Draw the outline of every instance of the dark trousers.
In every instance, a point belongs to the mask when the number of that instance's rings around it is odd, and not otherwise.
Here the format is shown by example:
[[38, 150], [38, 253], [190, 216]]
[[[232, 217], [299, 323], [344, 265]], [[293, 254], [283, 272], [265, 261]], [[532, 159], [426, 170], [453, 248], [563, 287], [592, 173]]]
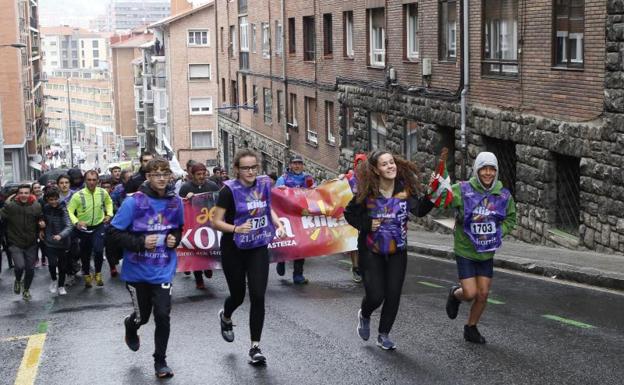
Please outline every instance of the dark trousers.
[[21, 281], [23, 274], [24, 276], [24, 289], [29, 290], [34, 277], [34, 269], [37, 258], [37, 245], [35, 244], [25, 249], [19, 248], [15, 246], [10, 246], [12, 256], [14, 263], [14, 272], [17, 281]]
[[231, 295], [225, 300], [224, 307], [224, 316], [229, 319], [235, 310], [243, 303], [246, 289], [246, 282], [249, 289], [250, 307], [250, 329], [251, 341], [260, 341], [263, 327], [265, 312], [265, 294], [267, 286], [269, 266], [269, 261], [268, 248], [266, 246], [258, 248], [245, 250], [235, 248], [222, 248], [222, 267], [228, 286]]
[[150, 314], [153, 310], [155, 325], [155, 332], [154, 336], [155, 346], [155, 351], [153, 355], [155, 361], [160, 361], [165, 360], [170, 330], [171, 294], [171, 283], [164, 284], [134, 283], [127, 282], [126, 287], [130, 293], [134, 309], [133, 313], [129, 317], [134, 323], [137, 330], [149, 321]]
[[91, 255], [93, 254], [96, 273], [101, 273], [103, 262], [103, 255], [104, 225], [100, 223], [100, 225], [87, 228], [87, 232], [77, 230], [75, 233], [80, 241], [80, 254], [83, 274], [87, 276], [90, 272], [90, 265]]
[[[293, 261], [293, 275], [303, 275], [303, 268], [305, 260], [306, 259], [298, 259]], [[280, 264], [285, 264], [285, 262], [277, 262]]]
[[68, 271], [71, 267], [71, 263], [66, 249], [62, 248], [46, 247], [48, 260], [49, 264], [48, 266], [51, 278], [53, 281], [57, 281], [57, 268], [58, 270], [58, 287], [64, 286], [65, 282], [65, 278]]
[[369, 318], [374, 310], [383, 304], [378, 331], [385, 334], [389, 333], [393, 325], [398, 311], [401, 293], [405, 275], [407, 260], [407, 255], [406, 251], [400, 251], [395, 254], [387, 256], [380, 255], [370, 252], [361, 253], [359, 263], [365, 289], [365, 297], [363, 298], [361, 308], [363, 317]]

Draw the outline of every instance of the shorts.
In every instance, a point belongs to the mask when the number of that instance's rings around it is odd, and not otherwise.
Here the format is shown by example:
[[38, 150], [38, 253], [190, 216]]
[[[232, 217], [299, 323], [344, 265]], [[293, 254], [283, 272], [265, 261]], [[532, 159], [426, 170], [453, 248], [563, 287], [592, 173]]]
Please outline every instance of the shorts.
[[477, 261], [469, 259], [456, 255], [456, 260], [458, 272], [458, 276], [460, 280], [464, 279], [471, 278], [478, 276], [482, 276], [492, 278], [493, 274], [493, 258], [483, 261]]

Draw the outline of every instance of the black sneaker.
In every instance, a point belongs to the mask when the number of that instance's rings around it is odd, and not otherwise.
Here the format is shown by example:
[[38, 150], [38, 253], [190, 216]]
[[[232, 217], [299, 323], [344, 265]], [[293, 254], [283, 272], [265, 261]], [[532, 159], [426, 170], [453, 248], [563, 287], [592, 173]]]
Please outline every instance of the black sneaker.
[[254, 346], [250, 349], [249, 353], [250, 359], [250, 364], [255, 365], [261, 365], [266, 364], [266, 357], [263, 355], [259, 346]]
[[220, 322], [221, 334], [223, 338], [226, 342], [232, 342], [234, 341], [233, 324], [231, 321], [229, 323], [224, 321], [223, 319], [223, 315], [224, 311], [222, 308], [219, 312], [219, 318]]
[[172, 369], [168, 367], [166, 361], [164, 360], [160, 361], [159, 359], [159, 361], [155, 361], [154, 365], [156, 377], [161, 378], [169, 378], [174, 376]]
[[140, 346], [140, 341], [135, 323], [132, 321], [130, 315], [124, 319], [125, 333], [125, 342], [129, 349], [135, 352], [139, 350]]
[[448, 316], [451, 320], [456, 318], [458, 314], [458, 310], [461, 303], [461, 301], [457, 299], [454, 295], [455, 291], [461, 287], [453, 285], [450, 289], [446, 304], [446, 312]]
[[464, 337], [466, 341], [478, 344], [485, 344], [486, 342], [485, 338], [482, 336], [478, 330], [476, 325], [470, 326], [465, 324], [464, 329]]

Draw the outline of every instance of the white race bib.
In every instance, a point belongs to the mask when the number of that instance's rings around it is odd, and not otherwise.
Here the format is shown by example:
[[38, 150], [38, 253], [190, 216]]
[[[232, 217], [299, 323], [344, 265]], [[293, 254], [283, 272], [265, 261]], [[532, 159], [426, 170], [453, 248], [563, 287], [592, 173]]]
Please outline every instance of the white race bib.
[[496, 228], [496, 224], [493, 222], [486, 222], [482, 223], [471, 223], [471, 232], [476, 235], [482, 235], [495, 234], [497, 229]]
[[255, 230], [260, 229], [266, 227], [268, 223], [268, 219], [266, 215], [265, 216], [259, 217], [255, 217], [250, 219], [251, 226], [251, 230]]

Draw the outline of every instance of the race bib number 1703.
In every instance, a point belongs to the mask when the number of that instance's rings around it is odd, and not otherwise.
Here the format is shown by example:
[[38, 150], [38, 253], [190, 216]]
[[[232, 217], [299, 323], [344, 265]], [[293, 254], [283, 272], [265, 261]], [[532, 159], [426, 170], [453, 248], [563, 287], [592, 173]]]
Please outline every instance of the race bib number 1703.
[[494, 222], [487, 222], [483, 223], [472, 223], [471, 226], [471, 232], [476, 235], [485, 235], [492, 234], [496, 233], [496, 226]]

